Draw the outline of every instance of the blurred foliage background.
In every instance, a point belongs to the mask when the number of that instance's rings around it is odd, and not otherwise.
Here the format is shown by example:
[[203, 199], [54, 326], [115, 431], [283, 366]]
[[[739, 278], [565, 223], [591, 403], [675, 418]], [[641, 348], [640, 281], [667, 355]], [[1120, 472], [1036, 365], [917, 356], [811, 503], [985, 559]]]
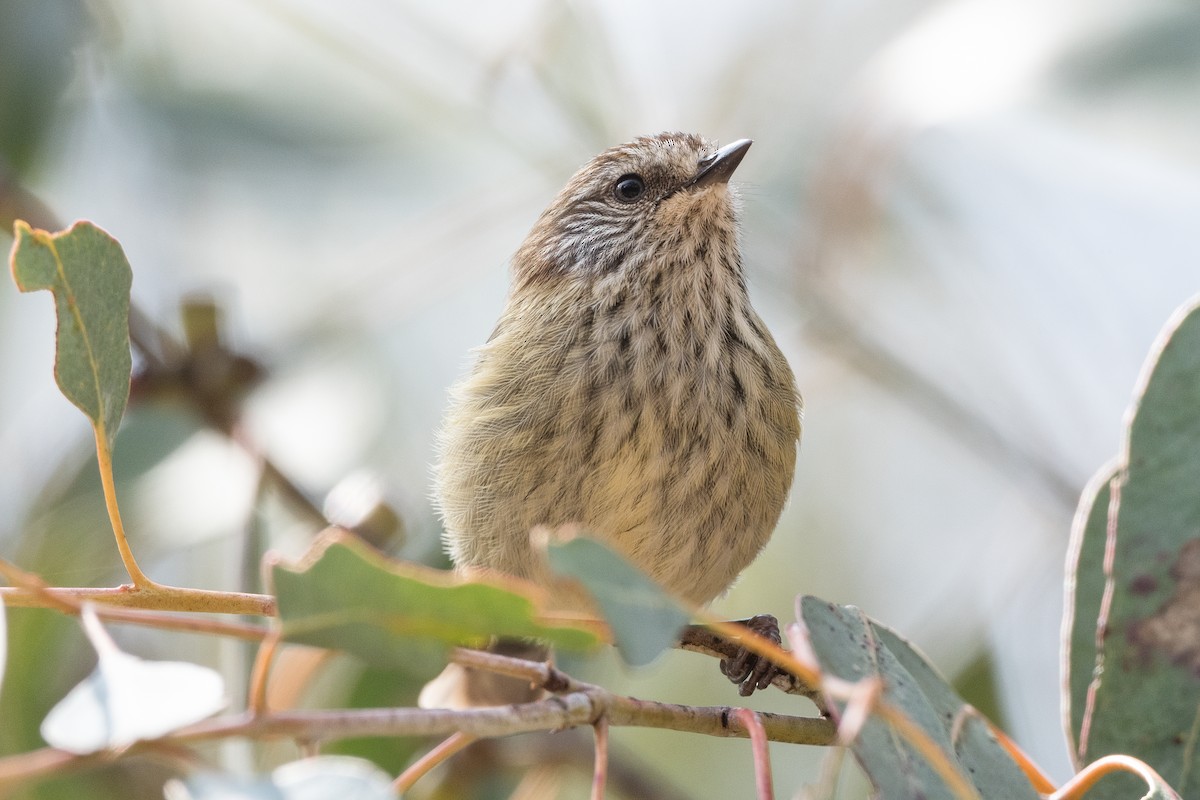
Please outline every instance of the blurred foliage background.
[[[1117, 449], [1121, 418], [1144, 355], [1167, 314], [1197, 289], [1200, 266], [1200, 9], [1185, 0], [834, 0], [713, 2], [418, 2], [0, 0], [0, 218], [24, 217], [41, 226], [87, 217], [120, 239], [135, 269], [134, 300], [148, 319], [179, 339], [184, 298], [213, 297], [221, 311], [221, 341], [263, 368], [231, 430], [248, 448], [215, 431], [170, 393], [151, 392], [131, 408], [115, 452], [126, 521], [143, 567], [158, 580], [218, 588], [258, 588], [254, 557], [265, 548], [299, 554], [316, 526], [259, 480], [263, 456], [319, 503], [335, 490], [359, 503], [377, 493], [403, 521], [383, 547], [400, 556], [444, 564], [427, 496], [433, 437], [447, 389], [493, 326], [507, 286], [506, 259], [570, 172], [604, 146], [667, 128], [757, 141], [739, 172], [745, 213], [744, 246], [752, 296], [790, 358], [806, 400], [805, 432], [793, 497], [771, 545], [716, 608], [733, 619], [767, 611], [789, 619], [798, 592], [856, 605], [914, 640], [1057, 779], [1069, 773], [1058, 704], [1062, 568], [1070, 519], [1082, 484]], [[60, 585], [112, 585], [123, 578], [104, 517], [86, 423], [52, 385], [53, 320], [46, 303], [0, 283], [0, 554]], [[39, 747], [39, 719], [93, 664], [75, 623], [45, 612], [13, 612], [9, 666], [0, 700], [0, 753]], [[752, 785], [748, 744], [658, 732], [614, 730], [616, 746], [641, 752], [683, 796], [740, 796]], [[696, 705], [734, 700], [712, 664], [678, 652], [634, 673], [605, 658], [572, 668], [619, 691]], [[240, 645], [120, 628], [122, 645], [142, 655], [189, 658], [225, 668], [235, 698], [248, 655]], [[304, 703], [411, 703], [411, 684], [340, 662], [304, 698]], [[142, 764], [43, 784], [28, 797], [159, 796], [162, 768]], [[815, 777], [820, 753], [775, 746], [776, 785], [784, 795]], [[231, 769], [262, 768], [297, 751], [229, 744], [212, 755]], [[418, 743], [369, 742], [373, 755], [394, 770]], [[793, 701], [767, 693], [753, 707], [794, 712]]]

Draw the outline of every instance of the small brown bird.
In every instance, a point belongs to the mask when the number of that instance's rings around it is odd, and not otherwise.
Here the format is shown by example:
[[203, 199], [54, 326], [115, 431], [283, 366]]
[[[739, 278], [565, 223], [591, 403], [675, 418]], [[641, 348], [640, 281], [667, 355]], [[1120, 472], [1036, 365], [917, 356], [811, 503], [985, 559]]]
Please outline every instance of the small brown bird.
[[574, 525], [604, 539], [672, 593], [701, 605], [723, 593], [766, 543], [778, 519], [793, 478], [802, 407], [791, 368], [748, 298], [740, 254], [736, 195], [727, 182], [752, 143], [744, 139], [721, 148], [693, 134], [662, 133], [605, 150], [576, 173], [539, 219], [512, 261], [512, 287], [503, 314], [467, 378], [455, 387], [441, 433], [435, 492], [450, 555], [459, 567], [491, 569], [539, 582], [546, 580], [529, 538], [533, 527]]

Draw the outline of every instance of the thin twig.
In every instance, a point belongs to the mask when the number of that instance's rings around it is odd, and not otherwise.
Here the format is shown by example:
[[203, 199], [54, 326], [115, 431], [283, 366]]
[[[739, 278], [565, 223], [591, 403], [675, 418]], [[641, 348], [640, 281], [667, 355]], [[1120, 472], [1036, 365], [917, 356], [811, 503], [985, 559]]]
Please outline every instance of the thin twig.
[[[713, 736], [743, 738], [749, 735], [743, 727], [731, 723], [731, 707], [700, 707], [661, 703], [617, 695], [597, 687], [524, 704], [460, 710], [392, 708], [327, 711], [280, 711], [258, 718], [233, 717], [201, 722], [170, 737], [182, 741], [196, 741], [233, 736], [277, 736], [330, 739], [367, 736], [439, 736], [461, 731], [481, 738], [589, 725], [606, 713], [611, 725], [660, 728]], [[769, 740], [796, 744], [827, 745], [834, 742], [835, 726], [826, 719], [765, 713], [760, 715]]]
[[827, 676], [825, 680], [825, 689], [838, 695], [844, 700], [845, 704], [838, 721], [838, 737], [841, 744], [848, 745], [857, 739], [880, 700], [884, 689], [882, 680], [876, 676], [870, 676], [854, 682], [845, 681]]
[[1179, 795], [1173, 791], [1152, 767], [1136, 758], [1125, 755], [1110, 755], [1101, 758], [1085, 767], [1057, 791], [1047, 797], [1047, 800], [1080, 800], [1102, 778], [1108, 775], [1118, 773], [1129, 773], [1142, 777], [1150, 790], [1163, 789], [1163, 793], [1153, 796], [1160, 796], [1167, 800], [1179, 800]]
[[274, 657], [278, 650], [281, 639], [281, 632], [277, 625], [261, 642], [256, 654], [251, 673], [247, 695], [247, 707], [252, 714], [261, 715], [268, 712], [267, 690], [271, 668]]
[[[21, 569], [7, 560], [0, 559], [0, 575], [11, 584], [41, 601], [44, 607], [57, 610], [65, 613], [76, 614], [80, 612], [83, 602], [69, 598], [57, 596], [52, 592], [52, 588], [38, 575]], [[4, 597], [0, 588], [0, 600]]]
[[608, 751], [609, 738], [608, 733], [608, 723], [606, 717], [601, 717], [593, 724], [594, 738], [594, 762], [591, 800], [604, 800], [607, 779], [609, 758]]
[[62, 227], [48, 207], [30, 192], [24, 188], [5, 166], [0, 163], [0, 229], [11, 232], [16, 219], [23, 220], [35, 228], [46, 230], [57, 230]]
[[[437, 736], [460, 731], [481, 738], [589, 725], [606, 715], [611, 725], [661, 728], [724, 737], [746, 737], [748, 731], [731, 721], [731, 707], [696, 707], [642, 700], [612, 693], [601, 687], [576, 681], [548, 664], [460, 648], [451, 654], [458, 663], [526, 679], [548, 691], [565, 693], [530, 703], [459, 710], [404, 708], [326, 711], [280, 711], [257, 717], [228, 717], [199, 723], [169, 737], [183, 742], [232, 736], [279, 736], [328, 739], [367, 736]], [[769, 740], [798, 744], [826, 745], [834, 742], [835, 726], [827, 719], [764, 713], [760, 717]]]
[[[251, 454], [259, 457], [263, 477], [311, 522], [323, 528], [331, 524], [319, 505], [269, 458], [251, 449]], [[250, 447], [244, 436], [239, 436], [234, 439], [245, 447]]]
[[3, 791], [42, 777], [53, 775], [59, 776], [68, 771], [78, 770], [100, 765], [112, 759], [111, 753], [99, 753], [88, 755], [78, 755], [52, 748], [43, 748], [37, 750], [17, 755], [0, 758], [0, 796]]
[[434, 768], [475, 742], [477, 738], [460, 732], [456, 732], [445, 739], [397, 777], [391, 786], [399, 795], [407, 791], [422, 777]]
[[738, 719], [747, 730], [751, 739], [756, 783], [756, 791], [758, 800], [774, 800], [772, 775], [767, 737], [758, 714], [748, 708], [739, 708], [734, 711]]
[[124, 528], [117, 499], [110, 444], [103, 421], [93, 420], [97, 461], [105, 504], [120, 556], [135, 588], [139, 590], [153, 590], [161, 587], [141, 570], [132, 552]]
[[[261, 640], [268, 630], [262, 626], [160, 611], [106, 605], [103, 599], [91, 596], [91, 592], [104, 590], [71, 590], [48, 586], [40, 576], [23, 570], [0, 558], [0, 573], [13, 587], [0, 587], [0, 598], [4, 598], [9, 606], [34, 606], [54, 609], [67, 614], [79, 615], [85, 603], [91, 603], [93, 611], [103, 620], [178, 631], [230, 636], [255, 641]], [[128, 587], [124, 587], [126, 591], [135, 591]]]
[[[248, 713], [203, 721], [151, 743], [182, 744], [236, 737], [289, 739], [315, 742], [370, 736], [446, 736], [457, 732], [477, 738], [490, 738], [534, 731], [548, 731], [594, 724], [602, 716], [615, 726], [659, 728], [719, 737], [747, 738], [747, 729], [734, 721], [733, 709], [726, 707], [693, 707], [640, 700], [593, 688], [519, 705], [461, 710], [386, 708], [321, 711], [306, 710], [273, 712], [258, 716]], [[113, 755], [72, 756], [50, 748], [0, 759], [0, 789], [48, 773], [47, 763], [55, 770], [77, 769], [109, 758]], [[761, 713], [763, 729], [768, 740], [794, 744], [829, 745], [835, 742], [835, 728], [828, 719]], [[138, 754], [138, 744], [124, 752]]]
[[226, 636], [251, 641], [261, 641], [269, 631], [265, 626], [176, 613], [129, 608], [109, 607], [94, 602], [93, 609], [100, 618], [107, 621], [182, 632]]
[[593, 685], [581, 682], [554, 667], [548, 662], [534, 661], [496, 653], [466, 648], [456, 648], [450, 652], [450, 660], [465, 667], [492, 672], [509, 677], [521, 679], [552, 693], [561, 693], [599, 688]]
[[1009, 474], [1027, 478], [1032, 486], [1063, 508], [1074, 508], [1078, 499], [1079, 487], [1060, 467], [1035, 448], [1005, 433], [975, 410], [952, 395], [943, 386], [892, 352], [841, 309], [836, 299], [825, 293], [812, 294], [811, 287], [806, 287], [811, 335], [831, 351], [837, 353], [844, 363], [908, 403], [910, 407], [932, 421], [942, 430], [952, 432], [955, 440], [980, 454], [988, 464], [1007, 466]]
[[[607, 714], [611, 725], [633, 727], [651, 727], [713, 736], [743, 738], [749, 734], [740, 726], [730, 723], [731, 707], [694, 707], [635, 699], [595, 688], [516, 705], [458, 710], [406, 708], [359, 709], [330, 711], [277, 711], [261, 717], [227, 717], [201, 722], [170, 737], [182, 741], [200, 741], [232, 736], [337, 739], [368, 736], [443, 736], [460, 730], [480, 738], [590, 725], [602, 714]], [[835, 725], [826, 719], [765, 713], [760, 715], [769, 740], [795, 744], [828, 745], [835, 741]]]
[[0, 587], [0, 598], [8, 607], [57, 607], [57, 601], [79, 602], [88, 601], [119, 607], [175, 611], [272, 616], [276, 614], [275, 599], [268, 595], [161, 586], [161, 590], [139, 590], [129, 585], [115, 587], [48, 587], [40, 593], [23, 587]]

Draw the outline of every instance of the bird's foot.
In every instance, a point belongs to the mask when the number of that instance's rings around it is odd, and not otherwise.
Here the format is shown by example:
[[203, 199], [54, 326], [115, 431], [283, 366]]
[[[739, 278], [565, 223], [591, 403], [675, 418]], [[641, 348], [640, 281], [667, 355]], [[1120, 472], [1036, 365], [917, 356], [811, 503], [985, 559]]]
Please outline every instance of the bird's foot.
[[[738, 686], [739, 695], [744, 697], [752, 695], [754, 691], [764, 689], [772, 683], [776, 676], [788, 673], [769, 661], [743, 647], [739, 647], [737, 655], [720, 660], [720, 670], [731, 682]], [[782, 643], [781, 635], [777, 619], [771, 615], [764, 614], [736, 622], [778, 645]]]

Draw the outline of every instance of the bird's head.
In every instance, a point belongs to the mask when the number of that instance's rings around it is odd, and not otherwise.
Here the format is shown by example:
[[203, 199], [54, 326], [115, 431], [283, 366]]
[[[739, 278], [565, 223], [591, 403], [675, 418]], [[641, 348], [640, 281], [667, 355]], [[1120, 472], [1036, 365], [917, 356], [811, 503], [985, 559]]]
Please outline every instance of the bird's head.
[[514, 259], [514, 278], [517, 289], [567, 281], [575, 284], [619, 279], [649, 263], [703, 263], [718, 255], [736, 259], [736, 200], [726, 183], [752, 143], [746, 138], [721, 148], [696, 134], [663, 133], [633, 140], [600, 153], [578, 171], [541, 216]]

